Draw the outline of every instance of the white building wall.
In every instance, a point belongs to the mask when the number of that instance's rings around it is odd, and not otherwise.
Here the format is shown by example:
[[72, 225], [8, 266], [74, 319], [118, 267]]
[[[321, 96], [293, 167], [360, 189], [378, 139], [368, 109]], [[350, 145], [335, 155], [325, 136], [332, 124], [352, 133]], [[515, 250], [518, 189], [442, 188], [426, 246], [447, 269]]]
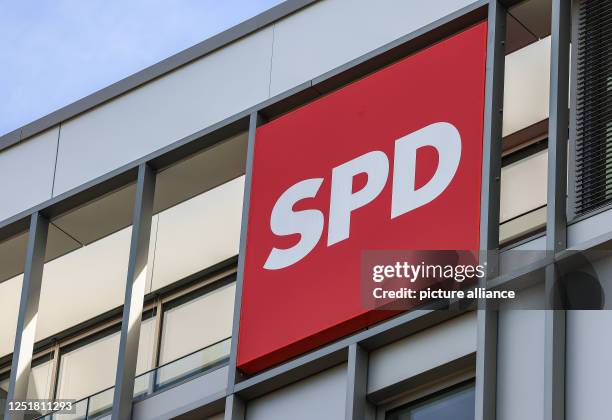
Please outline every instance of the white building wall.
[[473, 0], [441, 0], [426, 2], [399, 0], [326, 0], [317, 3], [299, 12], [281, 20], [274, 25], [274, 45], [272, 66], [271, 95], [278, 94], [329, 71], [400, 37], [414, 31], [473, 3]]
[[289, 417], [293, 420], [336, 420], [345, 418], [345, 407], [347, 370], [346, 365], [339, 365], [335, 367], [248, 402], [246, 410], [246, 420], [285, 420]]
[[59, 127], [55, 126], [41, 133], [16, 146], [0, 152], [0, 221], [30, 208], [50, 198], [52, 192]]
[[471, 312], [420, 332], [371, 352], [369, 356], [368, 393], [372, 393], [389, 386], [468, 355], [476, 351], [476, 312]]

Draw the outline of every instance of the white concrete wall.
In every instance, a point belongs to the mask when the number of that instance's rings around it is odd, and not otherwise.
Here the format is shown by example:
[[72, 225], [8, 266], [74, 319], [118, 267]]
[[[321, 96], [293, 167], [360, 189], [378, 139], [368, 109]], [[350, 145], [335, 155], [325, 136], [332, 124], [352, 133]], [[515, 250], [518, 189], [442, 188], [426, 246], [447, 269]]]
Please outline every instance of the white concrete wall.
[[476, 312], [471, 312], [415, 334], [371, 352], [369, 358], [368, 387], [368, 394], [422, 373], [439, 366], [466, 356], [476, 351]]
[[399, 0], [386, 0], [373, 2], [369, 0], [324, 0], [278, 22], [274, 28], [275, 32], [271, 88], [271, 95], [275, 95], [325, 73], [345, 63], [437, 20], [472, 3], [472, 0], [439, 0], [430, 2]]
[[289, 417], [293, 420], [335, 420], [344, 418], [346, 393], [346, 384], [347, 376], [346, 365], [340, 365], [335, 367], [248, 402], [246, 410], [246, 420], [285, 420]]

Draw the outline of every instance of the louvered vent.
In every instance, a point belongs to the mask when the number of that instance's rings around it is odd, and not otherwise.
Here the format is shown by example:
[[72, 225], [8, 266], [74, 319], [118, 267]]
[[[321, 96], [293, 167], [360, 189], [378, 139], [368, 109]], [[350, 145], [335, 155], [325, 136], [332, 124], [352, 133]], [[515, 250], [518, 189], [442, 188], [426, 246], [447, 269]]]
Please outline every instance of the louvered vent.
[[575, 210], [577, 216], [612, 202], [612, 0], [583, 0], [578, 10], [578, 38], [576, 43], [577, 59], [576, 133]]

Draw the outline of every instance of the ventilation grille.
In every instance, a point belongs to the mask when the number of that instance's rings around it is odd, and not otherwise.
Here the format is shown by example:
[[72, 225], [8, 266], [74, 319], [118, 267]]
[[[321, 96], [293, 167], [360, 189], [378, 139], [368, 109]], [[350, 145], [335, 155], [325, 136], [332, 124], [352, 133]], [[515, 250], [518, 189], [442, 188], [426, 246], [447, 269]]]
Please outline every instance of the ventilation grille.
[[576, 81], [577, 85], [576, 108], [576, 148], [575, 209], [576, 215], [581, 215], [612, 202], [612, 0], [582, 0], [578, 12], [578, 38], [576, 43], [577, 59]]

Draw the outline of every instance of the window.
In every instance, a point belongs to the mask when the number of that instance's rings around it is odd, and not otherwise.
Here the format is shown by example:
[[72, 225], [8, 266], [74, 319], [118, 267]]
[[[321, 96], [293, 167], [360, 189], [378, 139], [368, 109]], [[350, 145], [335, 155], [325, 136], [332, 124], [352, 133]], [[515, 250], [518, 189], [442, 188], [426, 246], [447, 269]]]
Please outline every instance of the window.
[[[61, 355], [57, 391], [57, 398], [81, 399], [114, 385], [118, 355], [120, 331], [114, 329], [109, 332], [103, 334], [93, 341], [68, 349]], [[142, 321], [136, 375], [151, 369], [151, 364], [153, 348], [153, 333], [155, 317], [150, 318]], [[112, 402], [112, 392], [110, 396]]]
[[547, 181], [547, 139], [543, 139], [503, 157], [501, 176], [500, 231], [500, 242], [507, 243], [519, 240], [544, 228], [546, 223]]
[[475, 417], [475, 388], [473, 382], [443, 391], [438, 394], [431, 396], [425, 398], [393, 410], [386, 415], [386, 420], [473, 420]]
[[235, 282], [233, 282], [214, 289], [203, 290], [201, 295], [186, 301], [181, 300], [168, 306], [164, 312], [160, 350], [160, 366], [195, 351], [212, 345], [231, 336], [232, 332]]

